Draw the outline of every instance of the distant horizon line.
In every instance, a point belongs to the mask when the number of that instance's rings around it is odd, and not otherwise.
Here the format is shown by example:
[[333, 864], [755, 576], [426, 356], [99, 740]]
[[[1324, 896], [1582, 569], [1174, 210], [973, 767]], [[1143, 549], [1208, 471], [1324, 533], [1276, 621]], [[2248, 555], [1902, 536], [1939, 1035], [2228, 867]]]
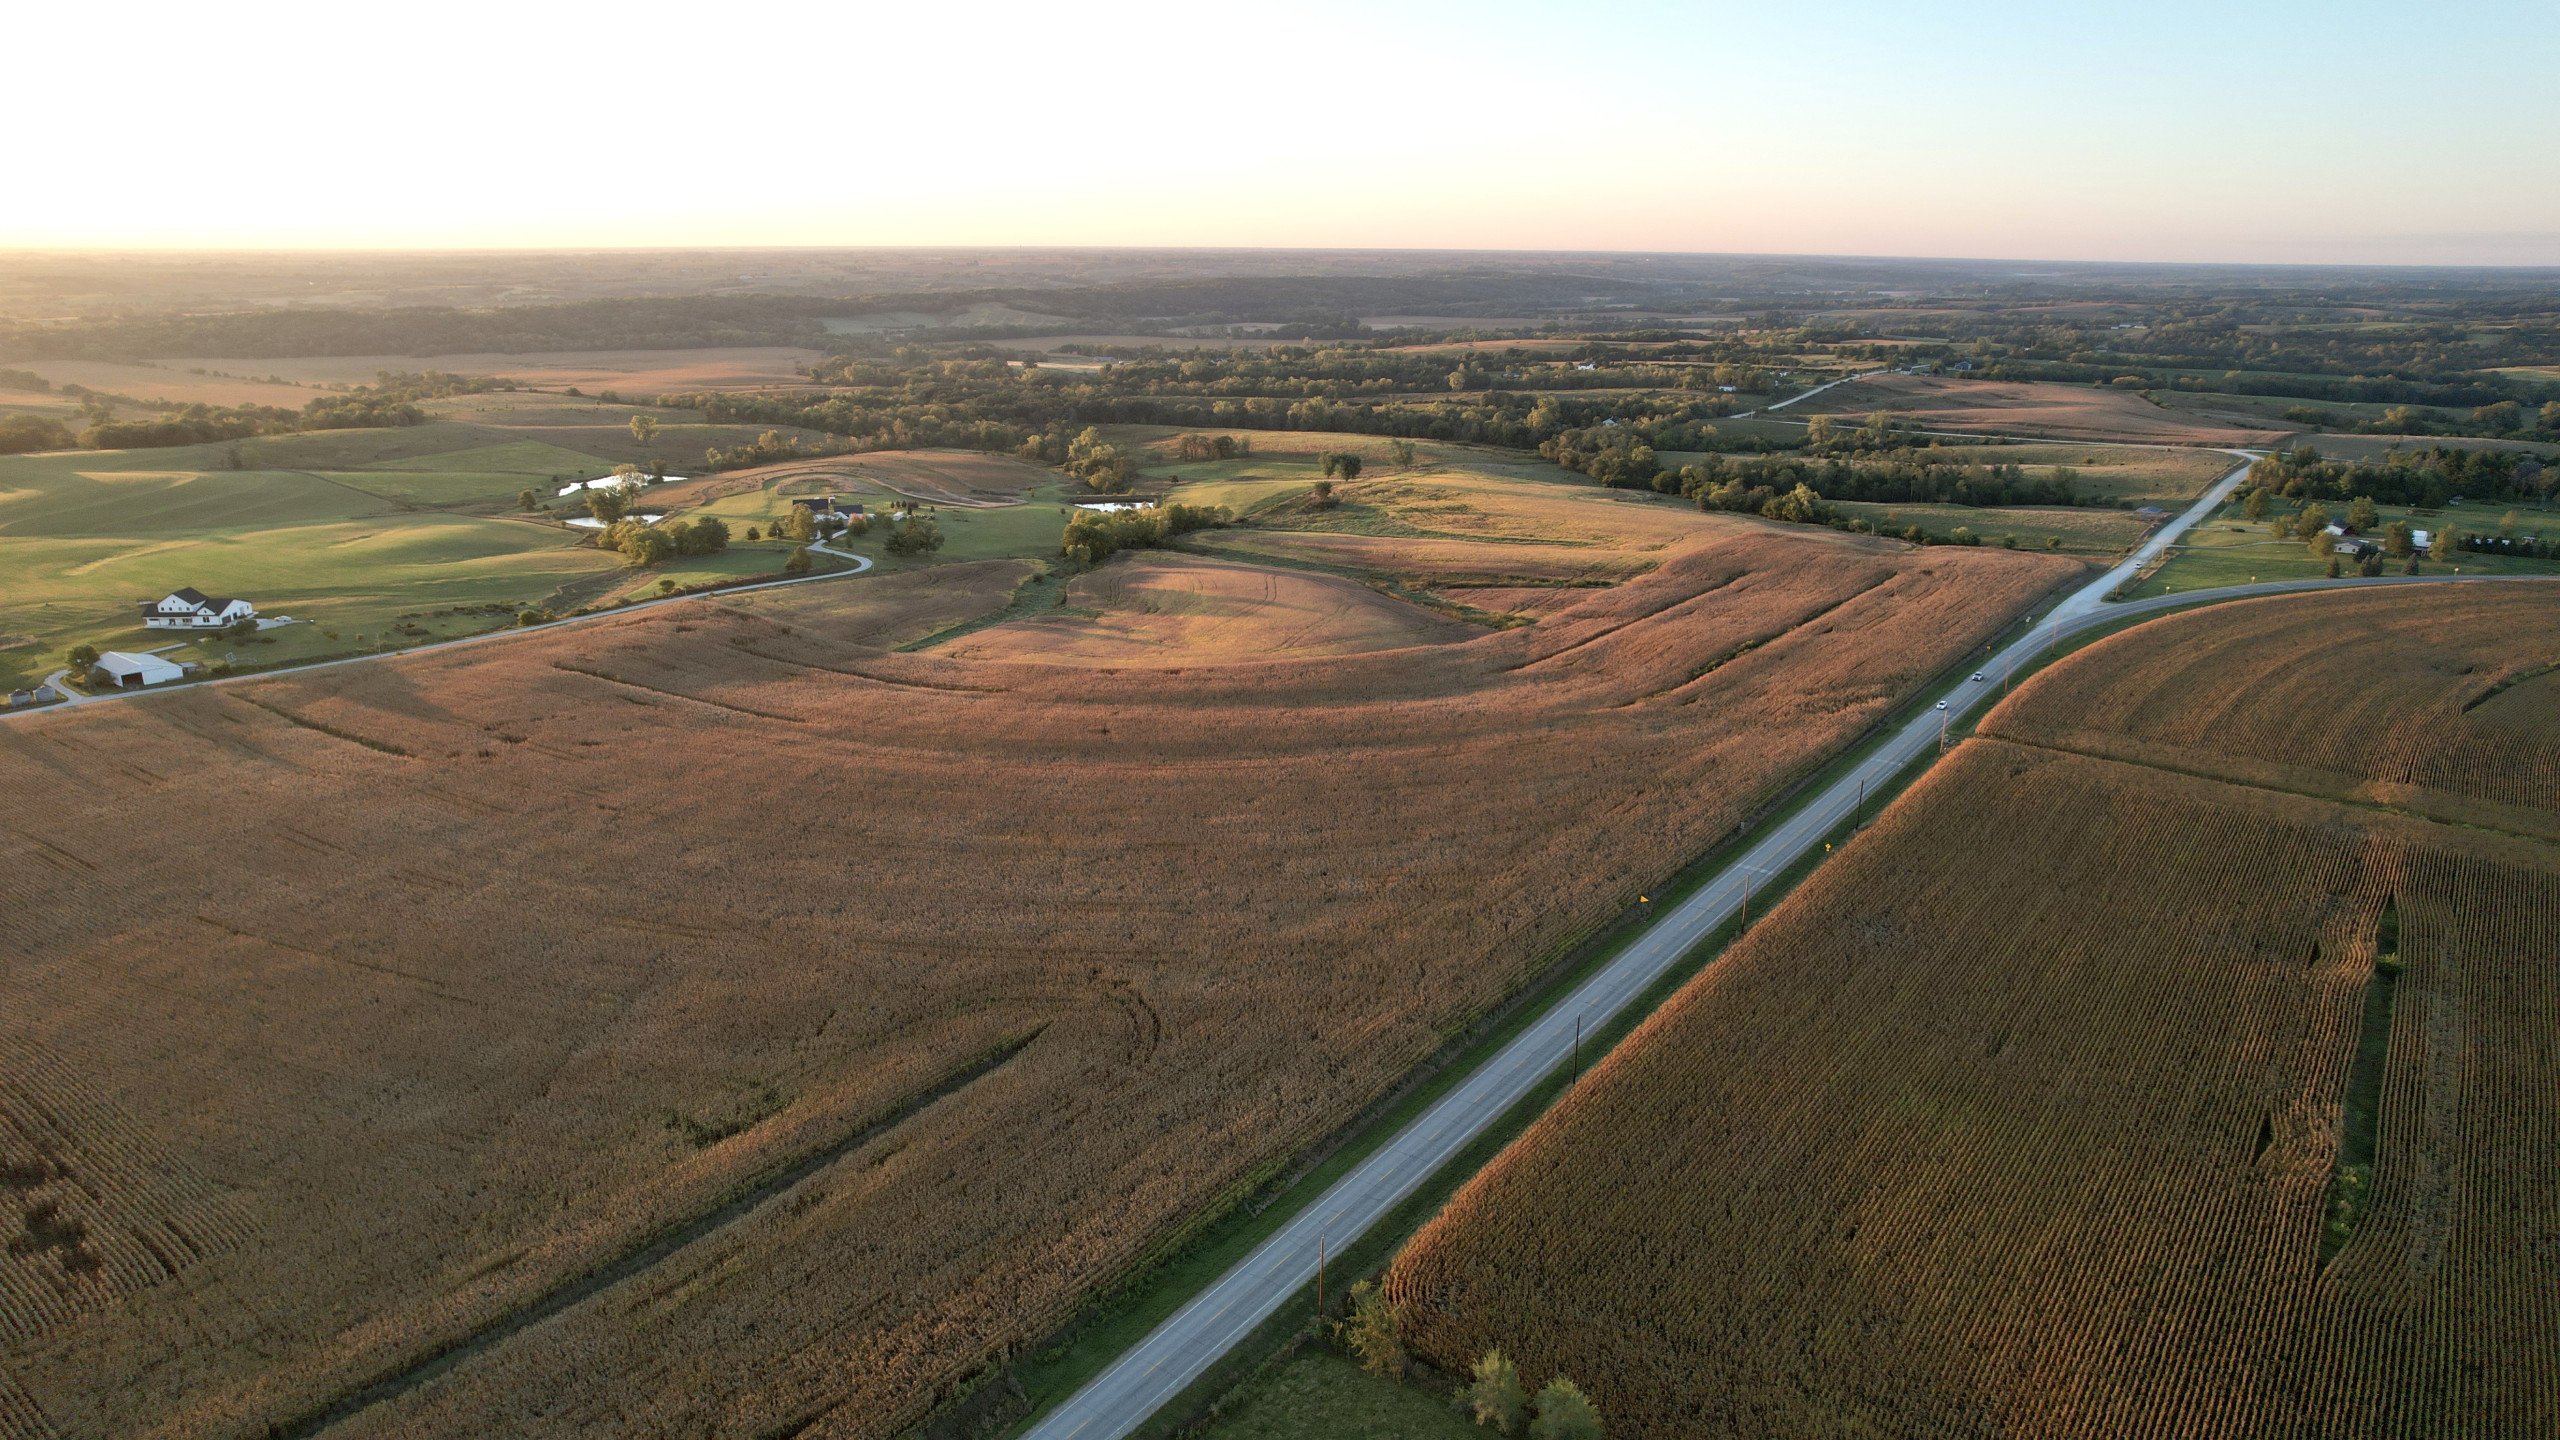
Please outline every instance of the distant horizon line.
[[2070, 258], [2042, 256], [1885, 254], [1857, 252], [1353, 245], [1226, 245], [1023, 243], [587, 244], [438, 245], [370, 244], [258, 246], [64, 245], [0, 245], [0, 262], [40, 258], [224, 257], [232, 258], [750, 254], [1160, 254], [1164, 255], [1443, 256], [1793, 261], [1943, 265], [2025, 265], [2090, 268], [2382, 271], [2560, 272], [2560, 257], [2543, 263], [2434, 260], [2390, 261]]

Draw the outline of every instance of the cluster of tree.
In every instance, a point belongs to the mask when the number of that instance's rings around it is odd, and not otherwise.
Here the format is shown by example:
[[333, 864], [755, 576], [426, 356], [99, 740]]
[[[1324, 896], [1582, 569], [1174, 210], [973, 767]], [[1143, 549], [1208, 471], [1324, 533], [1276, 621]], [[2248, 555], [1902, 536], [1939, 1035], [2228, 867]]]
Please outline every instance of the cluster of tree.
[[15, 415], [0, 417], [0, 454], [19, 454], [37, 451], [69, 448], [75, 442], [71, 431], [59, 421], [40, 416]]
[[1600, 1440], [1604, 1430], [1596, 1408], [1575, 1383], [1558, 1374], [1533, 1397], [1525, 1392], [1515, 1364], [1497, 1348], [1488, 1350], [1472, 1368], [1470, 1382], [1458, 1388], [1452, 1401], [1478, 1425], [1505, 1436], [1525, 1434], [1529, 1440]]
[[2361, 495], [2389, 504], [2428, 509], [2442, 508], [2451, 500], [2550, 503], [2555, 486], [2560, 486], [2560, 466], [2551, 466], [2532, 456], [2509, 450], [2432, 447], [2422, 451], [2394, 450], [2378, 457], [2343, 460], [2325, 458], [2314, 446], [2305, 445], [2264, 457], [2250, 468], [2250, 484], [2285, 499], [2342, 501]]
[[79, 445], [92, 449], [160, 448], [240, 439], [254, 436], [291, 432], [302, 427], [298, 413], [277, 407], [253, 405], [222, 408], [196, 403], [154, 417], [130, 419], [97, 418], [79, 435]]
[[1032, 439], [1103, 424], [1159, 425], [1184, 429], [1341, 431], [1530, 449], [1563, 430], [1615, 420], [1658, 449], [1771, 448], [1761, 439], [1720, 446], [1711, 420], [1733, 408], [1726, 397], [1698, 398], [1653, 392], [1583, 396], [1502, 391], [1463, 397], [1402, 396], [1393, 400], [1262, 397], [1208, 399], [1151, 393], [1133, 367], [1111, 367], [1100, 374], [1041, 369], [976, 372], [970, 365], [938, 362], [914, 365], [876, 364], [861, 372], [864, 378], [898, 377], [895, 383], [823, 392], [706, 392], [660, 396], [659, 405], [700, 410], [712, 422], [798, 426], [848, 438], [848, 451], [930, 446], [1016, 452]]
[[1183, 534], [1230, 523], [1233, 516], [1225, 507], [1173, 505], [1120, 512], [1077, 511], [1062, 531], [1061, 553], [1083, 564], [1096, 565], [1123, 549], [1153, 548]]
[[2111, 384], [2129, 388], [2164, 389], [2187, 393], [2215, 393], [2294, 398], [2325, 402], [2447, 407], [2485, 406], [2509, 399], [2515, 392], [2506, 384], [2468, 376], [2433, 381], [2396, 375], [2305, 375], [2228, 370], [2217, 374], [2200, 374], [2138, 366], [2130, 369], [2122, 360], [2076, 363], [2011, 360], [1996, 363], [1979, 373], [1989, 379]]
[[1816, 415], [1807, 420], [1805, 448], [1825, 455], [1900, 449], [1910, 446], [1910, 424], [1886, 411], [1871, 412], [1856, 428], [1844, 428], [1840, 416]]
[[1606, 486], [1626, 488], [1653, 487], [1664, 472], [1653, 448], [1634, 432], [1612, 423], [1564, 431], [1539, 442], [1538, 453], [1560, 466], [1589, 476]]
[[117, 314], [70, 323], [0, 320], [0, 352], [31, 358], [131, 359], [137, 357], [520, 353], [566, 350], [792, 345], [822, 348], [829, 339], [822, 316], [846, 313], [842, 302], [812, 296], [701, 295], [630, 297], [472, 309], [442, 306], [352, 307], [295, 306], [226, 313]]
[[727, 524], [718, 518], [705, 515], [691, 521], [654, 526], [635, 520], [619, 520], [597, 534], [597, 545], [620, 553], [626, 565], [636, 568], [654, 566], [680, 556], [696, 556], [724, 551], [732, 538]]
[[39, 393], [49, 392], [52, 388], [49, 381], [35, 372], [13, 368], [0, 368], [0, 388]]
[[1804, 484], [1837, 501], [1952, 504], [1976, 507], [2013, 506], [2081, 506], [2099, 503], [2080, 491], [2077, 472], [2064, 466], [2040, 477], [2009, 461], [1985, 464], [1966, 458], [1959, 447], [1931, 447], [1811, 459], [1797, 456], [1734, 458], [1711, 454], [1673, 474], [1655, 476], [1651, 483], [1662, 491], [1690, 494], [1732, 482], [1781, 490]]
[[1326, 451], [1320, 453], [1321, 473], [1328, 478], [1339, 476], [1344, 481], [1357, 480], [1362, 468], [1362, 457], [1355, 451]]
[[[1600, 1440], [1605, 1430], [1596, 1407], [1572, 1381], [1560, 1375], [1552, 1378], [1534, 1397], [1525, 1392], [1515, 1365], [1497, 1349], [1489, 1350], [1472, 1368], [1470, 1381], [1453, 1394], [1453, 1404], [1476, 1423], [1505, 1436], [1525, 1434], [1529, 1440]], [[1351, 1286], [1347, 1315], [1331, 1324], [1334, 1335], [1368, 1372], [1393, 1380], [1405, 1378], [1412, 1362], [1392, 1306], [1374, 1284], [1364, 1280]]]
[[705, 473], [714, 473], [754, 467], [791, 459], [845, 453], [848, 447], [806, 441], [796, 436], [787, 436], [776, 430], [767, 429], [753, 440], [724, 449], [716, 446], [705, 448]]
[[1051, 464], [1083, 480], [1089, 488], [1101, 493], [1126, 493], [1136, 468], [1136, 457], [1125, 448], [1107, 441], [1098, 428], [1088, 426], [1070, 438], [1061, 426], [1054, 424], [1041, 433], [1026, 438], [1015, 450], [1025, 458]]
[[1178, 438], [1174, 448], [1178, 459], [1195, 462], [1215, 462], [1250, 456], [1252, 452], [1252, 437], [1221, 434], [1213, 436], [1187, 432]]

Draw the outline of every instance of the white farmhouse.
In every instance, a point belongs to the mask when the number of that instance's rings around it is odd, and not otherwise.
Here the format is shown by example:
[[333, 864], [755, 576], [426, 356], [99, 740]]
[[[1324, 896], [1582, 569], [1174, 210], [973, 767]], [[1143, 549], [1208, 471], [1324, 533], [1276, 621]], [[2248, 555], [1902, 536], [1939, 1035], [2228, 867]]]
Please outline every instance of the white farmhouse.
[[173, 592], [159, 600], [139, 602], [143, 622], [146, 627], [158, 629], [207, 629], [220, 628], [244, 619], [255, 620], [257, 613], [255, 606], [245, 599], [234, 598], [218, 599], [208, 597], [190, 586]]
[[180, 665], [153, 654], [110, 651], [100, 656], [93, 670], [93, 678], [119, 688], [156, 685], [181, 679], [185, 672]]

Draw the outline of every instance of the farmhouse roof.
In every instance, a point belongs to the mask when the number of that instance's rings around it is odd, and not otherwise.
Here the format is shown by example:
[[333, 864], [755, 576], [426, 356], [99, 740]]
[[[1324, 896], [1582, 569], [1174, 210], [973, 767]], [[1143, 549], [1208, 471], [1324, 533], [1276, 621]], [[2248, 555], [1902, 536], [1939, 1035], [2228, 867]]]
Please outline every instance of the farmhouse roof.
[[207, 606], [215, 603], [201, 592], [192, 587], [182, 587], [170, 593], [170, 598], [175, 598], [196, 606]]

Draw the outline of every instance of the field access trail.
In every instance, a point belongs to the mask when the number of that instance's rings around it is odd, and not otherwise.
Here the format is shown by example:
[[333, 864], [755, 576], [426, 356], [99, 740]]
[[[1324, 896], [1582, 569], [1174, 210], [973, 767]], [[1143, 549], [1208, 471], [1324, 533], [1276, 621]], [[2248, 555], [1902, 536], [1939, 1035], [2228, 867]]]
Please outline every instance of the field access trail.
[[851, 569], [729, 586], [716, 591], [665, 596], [521, 627], [497, 630], [409, 647], [221, 677], [192, 683], [139, 689], [116, 689], [85, 695], [67, 687], [68, 669], [55, 672], [43, 683], [65, 698], [54, 704], [0, 710], [0, 721], [26, 716], [55, 713], [82, 705], [188, 692], [211, 686], [220, 686], [475, 645], [481, 645], [627, 615], [653, 607], [702, 598], [706, 594], [729, 595], [846, 578], [868, 572], [874, 565], [869, 558], [812, 541], [806, 549], [851, 562]]
[[1337, 1254], [1398, 1205], [1572, 1057], [1581, 1031], [1601, 1029], [1749, 902], [1752, 890], [1856, 816], [1870, 791], [1881, 795], [1902, 770], [1939, 747], [1954, 723], [1987, 706], [2001, 693], [2001, 678], [2062, 638], [2125, 619], [2209, 601], [2306, 590], [2391, 584], [2478, 583], [2503, 577], [2448, 576], [2266, 582], [2109, 605], [2105, 597], [2236, 492], [2254, 455], [2233, 450], [2243, 463], [2101, 576], [2083, 585], [1996, 654], [1976, 663], [1985, 683], [1961, 677], [1941, 692], [1942, 708], [1922, 709], [1858, 764], [1765, 833], [1471, 1074], [1091, 1381], [1020, 1434], [1024, 1440], [1118, 1440], [1146, 1421], [1314, 1279], [1321, 1245]]

